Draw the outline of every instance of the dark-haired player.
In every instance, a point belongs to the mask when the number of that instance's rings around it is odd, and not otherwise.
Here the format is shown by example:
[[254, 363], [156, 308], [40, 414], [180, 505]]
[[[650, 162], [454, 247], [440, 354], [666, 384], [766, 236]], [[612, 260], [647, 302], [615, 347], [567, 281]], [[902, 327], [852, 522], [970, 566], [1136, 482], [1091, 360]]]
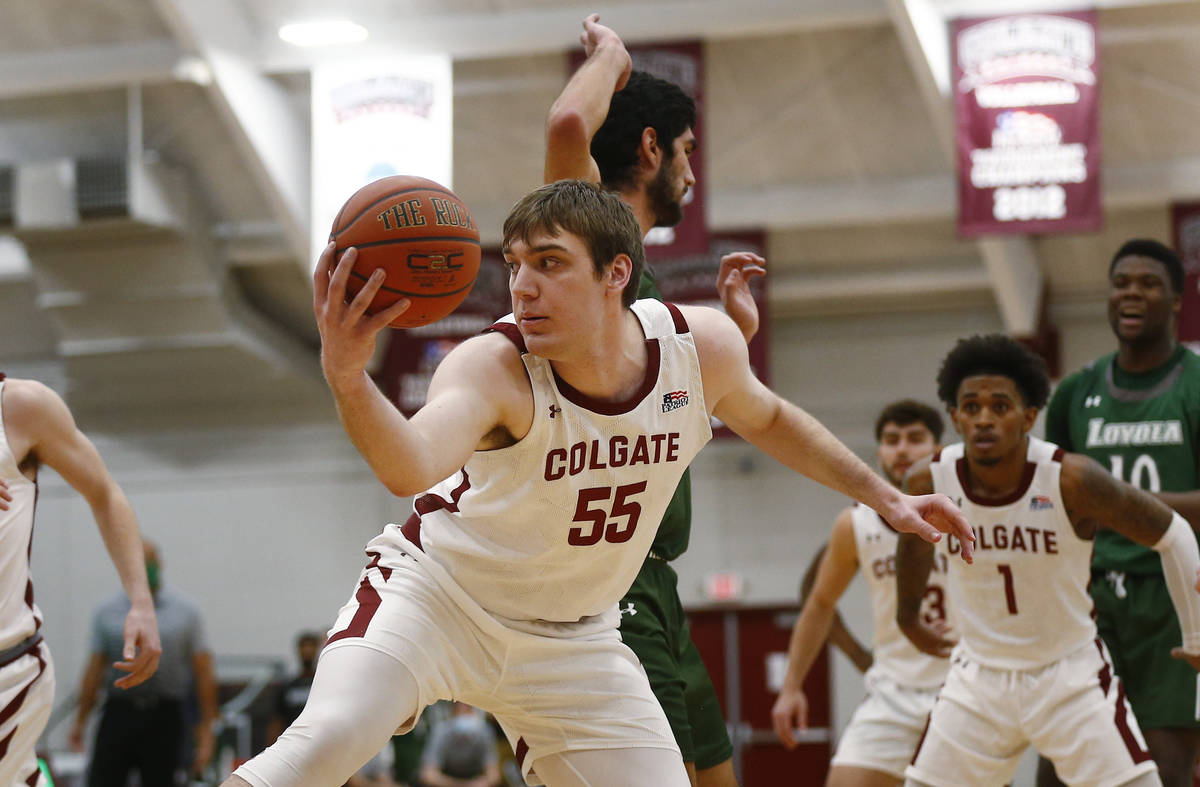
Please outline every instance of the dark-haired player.
[[636, 576], [683, 470], [711, 435], [711, 416], [797, 471], [879, 508], [895, 525], [940, 541], [939, 529], [973, 541], [970, 529], [945, 496], [907, 497], [881, 479], [813, 418], [771, 392], [752, 374], [743, 337], [728, 317], [716, 310], [635, 299], [643, 253], [640, 230], [627, 204], [594, 184], [565, 179], [539, 188], [518, 201], [504, 224], [504, 254], [514, 312], [451, 351], [434, 372], [426, 404], [408, 420], [383, 396], [365, 370], [379, 332], [410, 305], [405, 300], [372, 316], [364, 311], [383, 283], [378, 270], [349, 304], [345, 287], [357, 255], [349, 249], [334, 268], [334, 246], [325, 247], [314, 275], [314, 309], [322, 339], [322, 365], [345, 430], [383, 484], [397, 496], [414, 496], [414, 513], [402, 527], [391, 523], [368, 546], [369, 561], [323, 652], [304, 711], [270, 748], [238, 769], [227, 785], [340, 785], [398, 731], [411, 729], [425, 706], [440, 698], [458, 699], [493, 713], [506, 733], [530, 783], [564, 787], [688, 787], [688, 775], [665, 716], [634, 653], [620, 640], [617, 602]]
[[[684, 197], [696, 181], [688, 159], [696, 149], [694, 101], [675, 84], [632, 68], [632, 61], [619, 36], [592, 15], [585, 19], [580, 39], [587, 56], [550, 109], [547, 120], [546, 182], [569, 178], [598, 182], [616, 193], [631, 207], [644, 235], [653, 228], [674, 226], [682, 220]], [[685, 473], [663, 518], [645, 563], [622, 603], [621, 638], [636, 652], [668, 717], [692, 779], [703, 787], [735, 787], [731, 742], [716, 691], [691, 637], [678, 592], [678, 578], [669, 563], [687, 550], [691, 520], [690, 474]], [[746, 279], [763, 274], [765, 262], [759, 255], [742, 252], [723, 257], [716, 285], [725, 309], [748, 342], [758, 330], [759, 316]], [[648, 265], [643, 270], [638, 297], [662, 299]]]
[[[1184, 636], [1174, 655], [1200, 667], [1200, 596], [1193, 586], [1200, 557], [1195, 538], [1186, 521], [1159, 500], [1113, 477], [1093, 459], [1063, 450], [1028, 434], [1050, 391], [1043, 360], [1008, 337], [992, 335], [961, 340], [945, 358], [938, 376], [938, 392], [963, 440], [915, 467], [906, 480], [909, 491], [938, 491], [958, 500], [977, 532], [976, 561], [966, 571], [950, 560], [949, 587], [960, 636], [949, 672], [908, 775], [910, 785], [1005, 785], [1029, 744], [1052, 762], [1067, 785], [1155, 785], [1161, 782], [1091, 616], [1092, 602], [1087, 592], [1093, 536], [1109, 528], [1157, 552]], [[901, 535], [897, 555], [898, 624], [915, 645], [930, 654], [947, 655], [952, 645], [920, 618], [920, 606], [934, 552]]]
[[[901, 783], [948, 667], [948, 661], [918, 652], [896, 626], [896, 590], [893, 559], [898, 535], [876, 512], [860, 504], [844, 509], [834, 522], [830, 542], [821, 560], [814, 586], [793, 629], [789, 649], [787, 674], [771, 714], [776, 733], [786, 748], [796, 748], [793, 730], [807, 726], [807, 700], [802, 689], [805, 678], [830, 633], [836, 614], [836, 605], [860, 567], [870, 592], [874, 625], [873, 663], [865, 678], [869, 693], [843, 732], [826, 781], [827, 787], [890, 787]], [[885, 478], [899, 488], [907, 470], [917, 461], [938, 449], [944, 425], [938, 412], [927, 405], [906, 398], [885, 407], [876, 421], [877, 459]], [[948, 617], [944, 588], [947, 555], [939, 552], [935, 570], [939, 576], [926, 590], [925, 621], [942, 629]]]
[[[1152, 493], [1196, 525], [1200, 519], [1200, 358], [1176, 342], [1176, 319], [1180, 309], [1185, 272], [1177, 255], [1158, 241], [1137, 239], [1124, 243], [1110, 261], [1108, 317], [1119, 348], [1062, 381], [1047, 408], [1046, 438], [1068, 450], [1088, 455], [1124, 481]], [[1192, 765], [1200, 751], [1200, 681], [1195, 671], [1168, 656], [1170, 648], [1182, 642], [1159, 561], [1153, 552], [1115, 532], [1100, 532], [1095, 539], [1090, 590], [1095, 603], [1098, 628], [1109, 649], [1164, 782], [1169, 787], [1192, 785]], [[1038, 772], [1040, 785], [1056, 783], [1045, 763]]]

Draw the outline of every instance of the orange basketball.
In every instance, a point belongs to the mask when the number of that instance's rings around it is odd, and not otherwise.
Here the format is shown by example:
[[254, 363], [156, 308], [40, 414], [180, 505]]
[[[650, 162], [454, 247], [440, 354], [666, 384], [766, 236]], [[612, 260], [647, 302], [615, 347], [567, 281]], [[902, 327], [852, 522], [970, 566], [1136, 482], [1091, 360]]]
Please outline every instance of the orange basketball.
[[411, 307], [390, 324], [405, 329], [429, 324], [451, 313], [467, 296], [477, 275], [481, 257], [478, 228], [465, 205], [452, 191], [431, 180], [409, 176], [390, 176], [371, 182], [352, 195], [335, 217], [330, 238], [336, 242], [337, 259], [350, 247], [357, 248], [357, 258], [346, 287], [348, 300], [358, 293], [374, 270], [381, 268], [385, 273], [384, 283], [366, 311], [373, 314], [404, 298], [411, 299]]

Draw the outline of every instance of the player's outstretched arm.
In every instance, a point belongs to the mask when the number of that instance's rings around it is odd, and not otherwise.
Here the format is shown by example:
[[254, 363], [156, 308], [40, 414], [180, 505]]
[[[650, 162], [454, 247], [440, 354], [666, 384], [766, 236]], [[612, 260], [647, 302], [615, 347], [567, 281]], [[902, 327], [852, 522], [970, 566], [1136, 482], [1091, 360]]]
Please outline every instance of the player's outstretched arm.
[[[860, 672], [864, 673], [873, 665], [873, 655], [870, 649], [863, 645], [846, 626], [842, 616], [835, 610], [827, 638], [830, 644], [841, 650]], [[815, 584], [819, 567], [828, 546], [826, 542], [814, 555], [803, 577], [800, 590], [800, 603], [802, 608], [807, 601]]]
[[619, 36], [609, 28], [599, 23], [599, 14], [592, 14], [584, 20], [580, 39], [588, 58], [574, 74], [549, 111], [546, 123], [546, 155], [543, 181], [548, 183], [563, 179], [575, 179], [600, 182], [600, 171], [590, 152], [591, 139], [606, 120], [613, 93], [623, 88], [628, 80], [632, 69], [632, 61]]
[[1067, 454], [1063, 457], [1060, 484], [1063, 501], [1072, 524], [1081, 537], [1090, 538], [1098, 528], [1108, 528], [1136, 542], [1159, 552], [1169, 593], [1179, 618], [1183, 634], [1182, 647], [1172, 652], [1200, 670], [1200, 594], [1193, 585], [1200, 567], [1200, 553], [1193, 530], [1181, 516], [1152, 495], [1115, 478], [1094, 460], [1079, 454]]
[[322, 369], [335, 398], [340, 419], [349, 437], [385, 486], [399, 497], [423, 492], [461, 467], [487, 434], [499, 426], [511, 427], [506, 414], [519, 411], [520, 384], [528, 386], [519, 357], [507, 340], [496, 334], [474, 337], [455, 348], [435, 371], [425, 406], [409, 421], [382, 394], [366, 372], [379, 333], [409, 305], [406, 299], [372, 316], [364, 311], [384, 281], [378, 270], [350, 303], [346, 303], [346, 283], [357, 255], [353, 247], [345, 252], [335, 267], [332, 243], [323, 252], [314, 275], [314, 309], [322, 341]]
[[812, 416], [775, 394], [758, 380], [750, 369], [745, 340], [728, 316], [710, 308], [691, 306], [682, 308], [695, 340], [700, 361], [706, 403], [709, 411], [741, 436], [787, 466], [878, 511], [898, 532], [913, 532], [930, 541], [939, 541], [943, 532], [956, 535], [962, 543], [962, 556], [969, 563], [972, 559], [973, 531], [958, 509], [945, 495], [905, 496], [881, 478]]
[[807, 729], [807, 700], [803, 690], [803, 684], [813, 663], [824, 646], [836, 614], [836, 605], [858, 570], [858, 559], [850, 508], [842, 511], [835, 522], [830, 542], [821, 559], [812, 591], [804, 602], [801, 613], [792, 631], [789, 644], [787, 672], [781, 690], [772, 710], [772, 720], [776, 735], [789, 751], [799, 745], [794, 735], [794, 729]]
[[111, 475], [93, 444], [78, 428], [67, 406], [55, 392], [40, 383], [30, 380], [12, 380], [4, 388], [4, 414], [28, 433], [30, 451], [59, 474], [89, 505], [103, 541], [131, 604], [124, 626], [123, 660], [114, 665], [127, 674], [114, 683], [120, 688], [128, 688], [147, 680], [155, 671], [162, 651], [152, 597], [147, 579], [141, 534], [132, 506]]

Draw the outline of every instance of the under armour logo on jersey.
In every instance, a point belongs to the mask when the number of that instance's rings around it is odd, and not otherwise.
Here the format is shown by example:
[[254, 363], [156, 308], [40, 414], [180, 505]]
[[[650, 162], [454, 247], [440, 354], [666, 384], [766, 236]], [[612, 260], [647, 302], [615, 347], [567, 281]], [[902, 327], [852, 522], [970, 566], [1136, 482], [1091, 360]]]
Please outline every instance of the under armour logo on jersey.
[[550, 418], [554, 419], [558, 413], [562, 412], [562, 408], [556, 405], [552, 404], [549, 407]]
[[1106, 573], [1106, 579], [1112, 588], [1114, 593], [1118, 599], [1125, 599], [1128, 595], [1125, 586], [1126, 573], [1111, 570]]
[[1085, 398], [1084, 407], [1087, 408], [1097, 407], [1101, 405], [1102, 401], [1102, 397], [1099, 395], [1092, 395]]
[[628, 614], [632, 616], [637, 614], [636, 610], [633, 602], [628, 602], [627, 608], [621, 608], [619, 611], [622, 616]]

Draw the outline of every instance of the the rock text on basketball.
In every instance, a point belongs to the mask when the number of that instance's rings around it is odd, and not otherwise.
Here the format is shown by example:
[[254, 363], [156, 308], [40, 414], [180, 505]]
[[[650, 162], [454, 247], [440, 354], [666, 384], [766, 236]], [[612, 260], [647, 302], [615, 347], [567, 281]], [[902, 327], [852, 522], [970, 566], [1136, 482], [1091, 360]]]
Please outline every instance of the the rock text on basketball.
[[443, 226], [460, 227], [473, 230], [475, 226], [471, 217], [462, 206], [455, 202], [443, 198], [431, 197], [430, 200], [433, 206], [435, 215], [435, 222], [437, 226]]
[[421, 211], [421, 203], [419, 199], [414, 198], [394, 204], [376, 216], [383, 223], [386, 230], [401, 229], [411, 227], [425, 226], [427, 222]]

